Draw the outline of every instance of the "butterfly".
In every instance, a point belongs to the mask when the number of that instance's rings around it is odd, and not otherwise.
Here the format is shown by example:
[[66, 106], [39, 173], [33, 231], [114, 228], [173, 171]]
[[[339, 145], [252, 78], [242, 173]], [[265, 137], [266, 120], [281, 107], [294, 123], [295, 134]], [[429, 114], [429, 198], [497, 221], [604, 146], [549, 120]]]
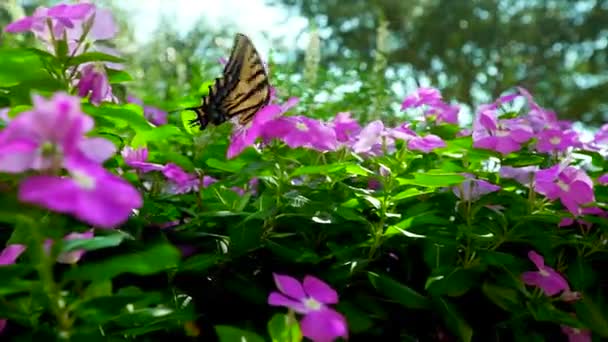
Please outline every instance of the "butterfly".
[[237, 116], [239, 124], [244, 125], [250, 122], [256, 113], [270, 101], [270, 87], [268, 75], [264, 65], [255, 47], [249, 38], [242, 34], [237, 34], [234, 43], [229, 59], [224, 68], [222, 77], [216, 78], [213, 85], [209, 86], [209, 93], [202, 98], [202, 105], [185, 109], [195, 111], [197, 117], [189, 122], [192, 127], [199, 126], [203, 131], [210, 123], [217, 126]]

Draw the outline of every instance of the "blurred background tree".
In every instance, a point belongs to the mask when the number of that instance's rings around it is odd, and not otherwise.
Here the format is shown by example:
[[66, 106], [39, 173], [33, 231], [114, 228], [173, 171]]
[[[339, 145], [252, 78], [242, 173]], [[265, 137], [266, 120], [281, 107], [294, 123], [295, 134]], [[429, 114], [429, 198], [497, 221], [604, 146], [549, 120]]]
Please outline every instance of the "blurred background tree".
[[[271, 68], [273, 82], [286, 94], [302, 97], [304, 106], [328, 116], [340, 110], [358, 109], [360, 118], [367, 119], [398, 112], [400, 98], [419, 85], [439, 87], [446, 98], [471, 106], [490, 101], [515, 85], [529, 88], [542, 105], [555, 109], [560, 117], [597, 125], [604, 122], [608, 117], [608, 0], [471, 0], [465, 1], [443, 0], [348, 0], [266, 0], [269, 5], [281, 7], [287, 24], [295, 16], [303, 16], [309, 20], [309, 27], [285, 37], [269, 41], [273, 48], [273, 65], [280, 61], [280, 68]], [[216, 77], [222, 69], [217, 58], [227, 55], [229, 47], [216, 44], [216, 38], [230, 39], [239, 28], [232, 24], [214, 25], [202, 13], [199, 22], [184, 33], [179, 21], [165, 13], [146, 42], [134, 41], [132, 31], [134, 26], [150, 24], [133, 22], [130, 13], [123, 8], [120, 1], [102, 0], [94, 3], [113, 9], [121, 26], [121, 36], [116, 44], [130, 60], [129, 70], [135, 79], [131, 90], [149, 102], [170, 109], [187, 98], [192, 100], [199, 96], [206, 82]], [[3, 0], [0, 4], [0, 25], [33, 10], [38, 4], [49, 5], [59, 1]], [[318, 39], [316, 51], [319, 55], [317, 59], [310, 57], [311, 49], [297, 48], [294, 37], [312, 37], [313, 27]], [[310, 76], [310, 61], [316, 61], [318, 76]], [[251, 13], [234, 13], [234, 22], [239, 23], [239, 16], [247, 16]], [[379, 113], [388, 106], [392, 106], [392, 113]], [[174, 8], [169, 2], [162, 2], [162, 8]]]

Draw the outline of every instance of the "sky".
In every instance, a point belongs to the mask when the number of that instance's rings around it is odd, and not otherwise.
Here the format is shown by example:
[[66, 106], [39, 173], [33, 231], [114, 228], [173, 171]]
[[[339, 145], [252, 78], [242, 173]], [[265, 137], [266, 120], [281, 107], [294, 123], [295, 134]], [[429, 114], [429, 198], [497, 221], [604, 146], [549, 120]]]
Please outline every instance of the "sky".
[[[295, 40], [298, 33], [309, 25], [306, 18], [299, 16], [287, 17], [287, 11], [281, 8], [268, 5], [262, 0], [172, 0], [169, 5], [169, 0], [132, 0], [128, 1], [117, 1], [116, 4], [133, 13], [133, 23], [137, 41], [146, 41], [157, 26], [162, 14], [173, 16], [178, 24], [177, 28], [183, 32], [187, 32], [200, 17], [204, 17], [212, 25], [232, 25], [240, 32], [245, 34], [251, 38], [262, 56], [267, 55], [270, 45], [269, 39], [263, 35], [264, 31], [272, 38], [284, 37], [289, 41]], [[298, 47], [302, 48], [306, 46], [306, 41], [303, 37], [296, 42]], [[227, 37], [230, 46], [233, 37]]]

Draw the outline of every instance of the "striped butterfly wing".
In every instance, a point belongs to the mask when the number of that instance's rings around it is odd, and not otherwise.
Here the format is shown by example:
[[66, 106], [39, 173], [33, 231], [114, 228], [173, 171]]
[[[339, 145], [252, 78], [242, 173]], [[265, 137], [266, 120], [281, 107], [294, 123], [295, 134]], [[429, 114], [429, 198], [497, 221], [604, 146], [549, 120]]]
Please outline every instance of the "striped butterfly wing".
[[216, 81], [218, 95], [221, 94], [216, 103], [218, 110], [230, 118], [238, 116], [240, 124], [245, 124], [251, 121], [256, 112], [264, 106], [268, 104], [270, 99], [270, 85], [268, 80], [268, 76], [263, 63], [257, 51], [252, 43], [245, 35], [237, 34], [232, 52], [229, 60], [224, 69], [223, 76], [223, 81]]

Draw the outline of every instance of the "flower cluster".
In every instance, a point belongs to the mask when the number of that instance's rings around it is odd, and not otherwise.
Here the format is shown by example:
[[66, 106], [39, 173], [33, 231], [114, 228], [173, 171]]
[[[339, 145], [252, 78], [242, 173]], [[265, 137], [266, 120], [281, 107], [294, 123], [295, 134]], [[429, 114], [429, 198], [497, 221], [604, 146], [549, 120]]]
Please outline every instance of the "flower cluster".
[[115, 146], [108, 140], [96, 137], [86, 137], [85, 134], [93, 129], [94, 121], [80, 109], [80, 98], [57, 92], [50, 100], [37, 96], [33, 97], [33, 110], [21, 113], [0, 132], [0, 172], [22, 173], [31, 169], [41, 173], [26, 178], [21, 182], [19, 190], [19, 199], [24, 202], [38, 205], [57, 212], [71, 214], [83, 221], [98, 227], [111, 228], [124, 222], [135, 208], [142, 206], [142, 197], [133, 186], [121, 178], [107, 171], [101, 164], [115, 153]]

